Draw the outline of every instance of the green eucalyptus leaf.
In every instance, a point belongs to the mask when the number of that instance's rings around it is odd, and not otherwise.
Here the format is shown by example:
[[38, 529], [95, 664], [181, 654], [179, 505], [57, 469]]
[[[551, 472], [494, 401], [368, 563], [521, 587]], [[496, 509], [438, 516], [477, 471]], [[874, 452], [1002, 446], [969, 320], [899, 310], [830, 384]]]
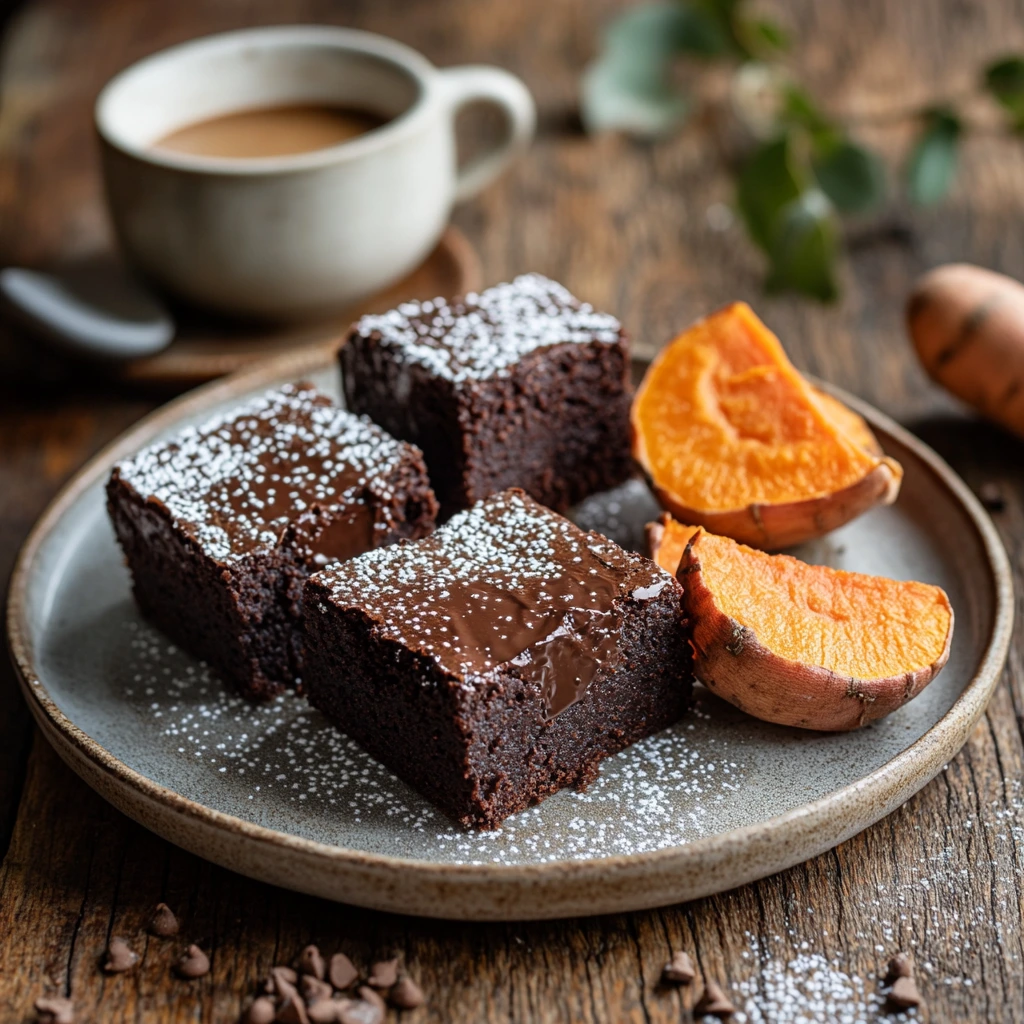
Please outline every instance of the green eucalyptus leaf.
[[742, 21], [737, 27], [737, 31], [747, 42], [749, 49], [756, 53], [762, 54], [781, 53], [787, 50], [790, 42], [787, 34], [776, 22], [766, 19], [751, 19]]
[[786, 90], [781, 117], [787, 123], [800, 126], [814, 135], [835, 132], [834, 126], [821, 112], [806, 90], [794, 84], [790, 84]]
[[810, 189], [788, 204], [782, 211], [769, 252], [770, 270], [766, 285], [769, 291], [797, 291], [825, 302], [832, 301], [839, 295], [835, 275], [839, 244], [839, 234], [834, 210], [826, 195], [818, 189]]
[[741, 169], [738, 176], [737, 203], [752, 238], [765, 252], [770, 249], [780, 216], [785, 207], [803, 192], [806, 184], [805, 178], [793, 157], [791, 143], [787, 135], [761, 145]]
[[920, 205], [930, 205], [942, 199], [949, 190], [956, 173], [958, 143], [962, 128], [960, 121], [952, 111], [947, 109], [939, 109], [928, 112], [925, 127], [910, 156], [906, 171], [908, 193], [912, 201]]
[[614, 61], [601, 59], [590, 66], [583, 75], [581, 97], [581, 118], [587, 131], [593, 133], [609, 130], [620, 131], [646, 138], [664, 137], [677, 130], [685, 121], [689, 111], [689, 102], [685, 96], [673, 89], [652, 83], [644, 86], [628, 75], [624, 75]]
[[885, 198], [885, 167], [877, 154], [847, 139], [840, 139], [834, 144], [819, 147], [819, 151], [812, 159], [812, 167], [819, 186], [839, 211], [853, 213], [866, 211], [878, 205]]
[[987, 66], [984, 77], [984, 85], [994, 97], [1010, 114], [1015, 127], [1019, 131], [1024, 130], [1024, 57], [1008, 56]]

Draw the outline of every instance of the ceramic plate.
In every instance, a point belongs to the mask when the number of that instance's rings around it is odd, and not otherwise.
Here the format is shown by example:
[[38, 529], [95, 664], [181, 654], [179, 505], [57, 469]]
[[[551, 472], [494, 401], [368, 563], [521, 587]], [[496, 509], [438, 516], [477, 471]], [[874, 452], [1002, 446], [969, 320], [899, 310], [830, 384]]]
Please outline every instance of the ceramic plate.
[[[142, 421], [89, 463], [57, 497], [26, 541], [12, 580], [8, 613], [11, 647], [29, 704], [44, 733], [71, 767], [118, 808], [176, 844], [247, 875], [324, 897], [391, 911], [464, 919], [517, 919], [617, 912], [686, 900], [746, 883], [821, 853], [889, 813], [932, 778], [960, 748], [990, 697], [1005, 658], [1012, 624], [1012, 594], [1007, 559], [991, 522], [963, 483], [931, 450], [882, 415], [845, 395], [907, 472], [898, 504], [874, 511], [798, 553], [806, 559], [852, 570], [925, 580], [945, 587], [955, 608], [956, 628], [949, 664], [921, 696], [880, 723], [847, 735], [815, 734], [756, 722], [699, 687], [693, 708], [677, 725], [604, 762], [598, 781], [584, 794], [566, 790], [510, 820], [496, 833], [474, 833], [454, 825], [291, 694], [258, 708], [226, 694], [213, 676], [140, 618], [131, 599], [129, 580], [104, 510], [103, 486], [111, 464], [151, 440], [285, 380], [306, 376], [338, 395], [337, 373], [320, 355], [298, 354], [192, 392]], [[631, 547], [640, 545], [643, 524], [658, 511], [644, 485], [636, 481], [581, 505], [575, 518]]]

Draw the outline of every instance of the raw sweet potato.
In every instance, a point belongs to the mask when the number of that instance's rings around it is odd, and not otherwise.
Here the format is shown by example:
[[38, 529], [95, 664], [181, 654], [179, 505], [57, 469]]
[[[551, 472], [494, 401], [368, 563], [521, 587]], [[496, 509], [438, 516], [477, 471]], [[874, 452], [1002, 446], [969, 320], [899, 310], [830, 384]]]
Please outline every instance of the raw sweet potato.
[[864, 421], [836, 400], [813, 389], [790, 364], [778, 340], [745, 304], [737, 303], [695, 324], [666, 347], [652, 364], [637, 393], [632, 411], [634, 457], [645, 471], [661, 504], [678, 519], [762, 548], [776, 549], [819, 537], [876, 505], [895, 500], [903, 472], [898, 463], [883, 456]]
[[987, 417], [1024, 437], [1024, 285], [1004, 275], [969, 264], [950, 264], [934, 268], [919, 279], [907, 304], [908, 330], [923, 367], [934, 380]]
[[672, 546], [688, 536], [676, 575], [685, 588], [684, 607], [692, 625], [696, 675], [710, 690], [757, 718], [780, 724], [824, 731], [847, 731], [887, 715], [914, 697], [937, 675], [949, 657], [954, 615], [947, 596], [939, 587], [915, 582], [903, 582], [807, 564], [787, 555], [771, 555], [691, 527], [666, 521], [654, 553], [663, 567], [673, 561]]

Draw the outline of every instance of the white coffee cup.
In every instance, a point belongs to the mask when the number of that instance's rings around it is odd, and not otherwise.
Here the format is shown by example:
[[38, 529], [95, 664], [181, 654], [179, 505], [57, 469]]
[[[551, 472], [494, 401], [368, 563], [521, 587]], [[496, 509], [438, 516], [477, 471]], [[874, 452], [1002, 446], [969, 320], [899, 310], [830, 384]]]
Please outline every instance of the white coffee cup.
[[[231, 313], [290, 319], [330, 314], [395, 282], [419, 264], [439, 241], [454, 203], [469, 198], [493, 180], [530, 141], [535, 126], [535, 106], [523, 82], [504, 70], [484, 65], [437, 69], [419, 53], [396, 41], [362, 31], [320, 26], [283, 26], [236, 31], [192, 41], [150, 56], [118, 74], [101, 92], [95, 108], [107, 197], [117, 235], [128, 258], [157, 285], [186, 300]], [[390, 119], [383, 126], [332, 147], [286, 156], [231, 159], [153, 149], [154, 143], [186, 125], [244, 109], [318, 103], [364, 109]], [[482, 100], [503, 109], [509, 129], [501, 144], [457, 168], [454, 121], [459, 108]]]

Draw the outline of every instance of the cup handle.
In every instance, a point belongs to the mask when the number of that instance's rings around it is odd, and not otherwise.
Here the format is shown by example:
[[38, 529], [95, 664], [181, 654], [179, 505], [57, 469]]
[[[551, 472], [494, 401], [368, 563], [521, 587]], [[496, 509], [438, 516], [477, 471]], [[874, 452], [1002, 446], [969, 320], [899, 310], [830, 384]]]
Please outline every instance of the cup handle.
[[511, 160], [527, 148], [534, 134], [536, 115], [534, 101], [526, 86], [518, 77], [500, 68], [482, 65], [468, 65], [444, 69], [440, 72], [449, 90], [452, 116], [462, 107], [470, 103], [482, 101], [492, 103], [505, 113], [508, 125], [506, 137], [492, 149], [474, 158], [458, 170], [454, 195], [455, 203], [470, 199], [500, 175]]

